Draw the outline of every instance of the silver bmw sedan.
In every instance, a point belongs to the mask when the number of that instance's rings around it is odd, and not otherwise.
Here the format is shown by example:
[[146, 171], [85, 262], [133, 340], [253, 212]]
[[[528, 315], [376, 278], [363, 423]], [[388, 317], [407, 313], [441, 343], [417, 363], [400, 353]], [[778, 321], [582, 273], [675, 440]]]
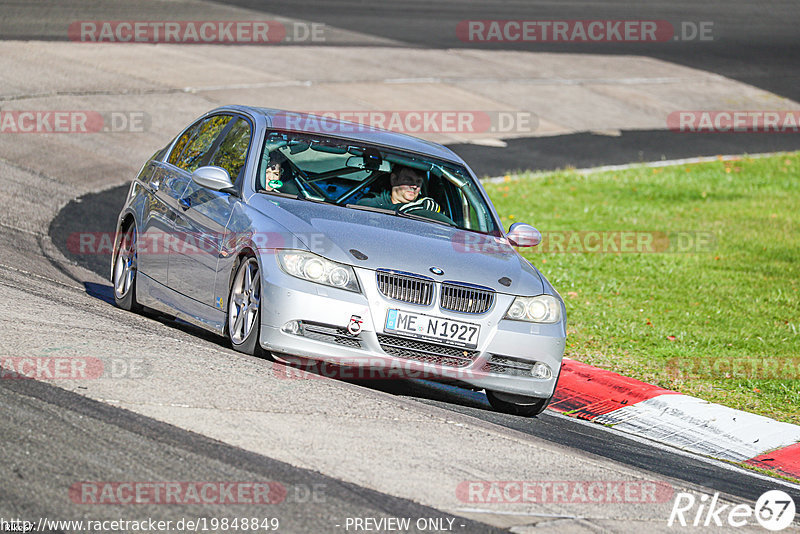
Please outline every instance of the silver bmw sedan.
[[132, 183], [118, 220], [111, 274], [117, 306], [130, 310], [154, 309], [227, 337], [236, 351], [272, 356], [293, 366], [299, 361], [370, 370], [374, 377], [434, 379], [485, 392], [494, 409], [530, 417], [544, 410], [555, 390], [565, 346], [566, 320], [563, 300], [542, 274], [513, 248], [538, 245], [540, 234], [534, 227], [516, 222], [506, 233], [482, 186], [462, 159], [445, 147], [401, 134], [319, 116], [269, 109], [231, 106], [215, 109], [196, 120], [148, 160]]

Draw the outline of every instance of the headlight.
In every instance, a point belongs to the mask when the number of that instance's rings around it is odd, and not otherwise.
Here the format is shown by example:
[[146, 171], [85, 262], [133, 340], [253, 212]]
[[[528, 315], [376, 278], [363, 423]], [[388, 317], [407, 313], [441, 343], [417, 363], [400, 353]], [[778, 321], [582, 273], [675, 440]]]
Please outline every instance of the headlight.
[[353, 268], [349, 266], [333, 262], [310, 252], [291, 250], [278, 250], [276, 254], [279, 265], [288, 274], [309, 281], [355, 292], [360, 291]]
[[504, 318], [514, 320], [542, 323], [555, 323], [560, 321], [561, 317], [561, 306], [558, 298], [551, 295], [541, 295], [533, 297], [516, 297], [507, 312]]

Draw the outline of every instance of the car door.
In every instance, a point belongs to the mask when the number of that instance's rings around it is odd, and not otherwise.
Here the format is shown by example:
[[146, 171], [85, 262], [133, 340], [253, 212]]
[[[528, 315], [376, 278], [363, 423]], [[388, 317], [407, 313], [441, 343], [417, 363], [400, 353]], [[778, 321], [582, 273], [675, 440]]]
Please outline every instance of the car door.
[[168, 274], [170, 250], [175, 246], [174, 224], [179, 208], [179, 201], [190, 180], [190, 174], [186, 171], [207, 154], [202, 150], [204, 138], [209, 137], [209, 130], [220, 132], [228, 122], [217, 123], [212, 116], [197, 121], [183, 132], [172, 145], [172, 148], [164, 161], [153, 161], [153, 169], [146, 185], [149, 192], [145, 206], [141, 232], [139, 262], [141, 272], [161, 284], [168, 285], [169, 279]]
[[138, 256], [138, 268], [141, 273], [166, 286], [168, 279], [168, 249], [173, 229], [177, 202], [188, 182], [179, 178], [173, 171], [174, 167], [168, 162], [177, 158], [185, 147], [187, 141], [196, 130], [200, 122], [184, 130], [165, 160], [163, 154], [150, 160], [139, 177], [147, 191], [142, 212]]
[[[212, 190], [190, 181], [179, 202], [180, 208], [175, 221], [176, 246], [170, 254], [169, 279], [170, 287], [191, 298], [219, 309], [224, 309], [223, 302], [215, 301], [214, 290], [218, 264], [226, 227], [235, 206], [239, 200], [237, 196]], [[240, 173], [245, 172], [245, 165], [254, 127], [244, 117], [237, 117], [228, 123], [210, 148], [207, 157], [201, 161], [202, 165], [219, 166], [227, 171], [235, 183]]]

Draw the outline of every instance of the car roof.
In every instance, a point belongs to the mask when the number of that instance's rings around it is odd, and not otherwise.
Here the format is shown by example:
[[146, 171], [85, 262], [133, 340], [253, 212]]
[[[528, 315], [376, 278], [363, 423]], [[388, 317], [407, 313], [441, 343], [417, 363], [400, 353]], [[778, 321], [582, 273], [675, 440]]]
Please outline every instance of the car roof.
[[[318, 134], [343, 139], [395, 148], [437, 158], [446, 160], [466, 166], [465, 162], [456, 154], [445, 146], [408, 135], [366, 125], [327, 117], [323, 117], [311, 114], [277, 109], [236, 105], [222, 107], [213, 111], [231, 110], [248, 113], [252, 115], [260, 115], [266, 118], [269, 125], [284, 130]], [[306, 128], [292, 128], [280, 124], [280, 118], [288, 115], [303, 124]], [[320, 127], [320, 121], [324, 121], [324, 126]]]

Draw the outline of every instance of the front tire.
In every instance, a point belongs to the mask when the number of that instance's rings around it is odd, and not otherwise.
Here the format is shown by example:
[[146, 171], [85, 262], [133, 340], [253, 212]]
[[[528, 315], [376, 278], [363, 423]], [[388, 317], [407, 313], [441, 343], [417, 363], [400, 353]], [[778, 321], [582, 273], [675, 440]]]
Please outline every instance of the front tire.
[[116, 246], [112, 281], [113, 285], [115, 302], [118, 307], [141, 314], [143, 308], [136, 300], [137, 254], [137, 235], [135, 223], [130, 222], [125, 228]]
[[265, 352], [261, 347], [259, 341], [261, 322], [261, 277], [258, 263], [255, 257], [249, 256], [242, 260], [233, 279], [228, 300], [227, 327], [228, 335], [234, 350], [251, 355], [264, 356]]
[[517, 415], [525, 417], [532, 417], [538, 415], [544, 411], [549, 403], [552, 397], [546, 398], [522, 397], [523, 396], [505, 394], [487, 390], [486, 392], [487, 398], [491, 406], [497, 411], [513, 415]]

